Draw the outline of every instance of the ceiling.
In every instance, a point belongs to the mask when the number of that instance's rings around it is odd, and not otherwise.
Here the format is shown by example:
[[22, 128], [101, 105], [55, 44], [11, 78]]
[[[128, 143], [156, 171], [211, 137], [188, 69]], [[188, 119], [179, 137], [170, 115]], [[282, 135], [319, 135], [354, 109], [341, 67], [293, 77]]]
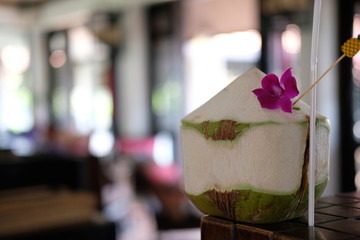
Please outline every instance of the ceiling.
[[52, 1], [56, 1], [54, 0], [0, 0], [0, 5], [5, 5], [17, 7], [22, 8], [36, 7], [41, 5], [47, 2]]

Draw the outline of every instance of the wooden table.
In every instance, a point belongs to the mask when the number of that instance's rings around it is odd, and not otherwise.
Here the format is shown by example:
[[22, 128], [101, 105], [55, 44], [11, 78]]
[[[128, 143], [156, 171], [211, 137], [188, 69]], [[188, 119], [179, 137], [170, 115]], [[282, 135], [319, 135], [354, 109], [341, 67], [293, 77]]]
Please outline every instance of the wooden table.
[[201, 240], [240, 240], [244, 239], [249, 240], [253, 239], [260, 240], [270, 240], [315, 239], [327, 240], [360, 239], [360, 192], [344, 193], [322, 198], [317, 202], [315, 212], [315, 227], [308, 227], [306, 216], [296, 219], [280, 223], [270, 224], [245, 224], [226, 220], [210, 216], [206, 216], [201, 219]]

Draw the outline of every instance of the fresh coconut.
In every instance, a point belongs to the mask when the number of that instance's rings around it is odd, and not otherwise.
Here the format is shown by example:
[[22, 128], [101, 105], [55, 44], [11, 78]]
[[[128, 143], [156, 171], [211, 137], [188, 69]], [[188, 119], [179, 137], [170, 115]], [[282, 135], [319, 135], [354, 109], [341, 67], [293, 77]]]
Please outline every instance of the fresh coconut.
[[[251, 223], [269, 223], [278, 222], [302, 216], [307, 211], [308, 195], [309, 132], [309, 106], [300, 100], [296, 105], [296, 109], [291, 113], [284, 112], [279, 109], [265, 109], [261, 107], [257, 98], [251, 91], [261, 86], [261, 80], [266, 76], [263, 72], [253, 67], [235, 80], [207, 102], [181, 120], [181, 135], [184, 175], [184, 185], [186, 194], [198, 209], [206, 214], [217, 216], [232, 220]], [[315, 180], [315, 191], [316, 199], [320, 196], [326, 185], [328, 177], [329, 139], [329, 121], [321, 115], [317, 115], [316, 123]]]

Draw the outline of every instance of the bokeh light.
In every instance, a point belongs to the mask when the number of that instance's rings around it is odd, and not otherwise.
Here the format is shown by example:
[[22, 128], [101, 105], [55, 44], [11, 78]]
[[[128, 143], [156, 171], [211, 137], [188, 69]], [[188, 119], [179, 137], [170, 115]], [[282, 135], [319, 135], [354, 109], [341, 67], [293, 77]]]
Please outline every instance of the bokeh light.
[[64, 50], [59, 49], [52, 52], [49, 58], [49, 62], [52, 67], [54, 68], [58, 68], [62, 67], [65, 63], [67, 59], [66, 54]]
[[18, 45], [9, 45], [5, 47], [4, 47], [1, 52], [1, 60], [6, 70], [13, 73], [21, 73], [27, 70], [30, 64], [30, 53], [28, 48], [24, 46]]
[[289, 24], [288, 26], [287, 24], [286, 30], [282, 33], [281, 37], [281, 41], [282, 45], [284, 51], [290, 54], [297, 54], [300, 52], [301, 48], [301, 31], [299, 27], [297, 25], [293, 24]]

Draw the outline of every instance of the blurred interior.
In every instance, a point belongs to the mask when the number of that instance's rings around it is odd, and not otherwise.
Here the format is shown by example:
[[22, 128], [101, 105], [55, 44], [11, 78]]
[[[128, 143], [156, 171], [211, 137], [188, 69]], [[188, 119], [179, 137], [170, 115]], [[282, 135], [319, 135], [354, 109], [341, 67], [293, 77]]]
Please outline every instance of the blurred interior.
[[[309, 84], [313, 0], [307, 0], [102, 0], [0, 0], [0, 239], [180, 239], [200, 239], [199, 220], [202, 215], [188, 201], [182, 189], [182, 164], [179, 137], [179, 122], [181, 118], [198, 107], [253, 65], [265, 72], [279, 73], [291, 66], [302, 92]], [[360, 57], [342, 60], [317, 86], [318, 111], [331, 120], [331, 176], [324, 195], [360, 190]], [[345, 40], [360, 34], [360, 0], [323, 0], [318, 63], [320, 73], [324, 72], [341, 54], [340, 47]], [[309, 95], [303, 99], [309, 103]]]

